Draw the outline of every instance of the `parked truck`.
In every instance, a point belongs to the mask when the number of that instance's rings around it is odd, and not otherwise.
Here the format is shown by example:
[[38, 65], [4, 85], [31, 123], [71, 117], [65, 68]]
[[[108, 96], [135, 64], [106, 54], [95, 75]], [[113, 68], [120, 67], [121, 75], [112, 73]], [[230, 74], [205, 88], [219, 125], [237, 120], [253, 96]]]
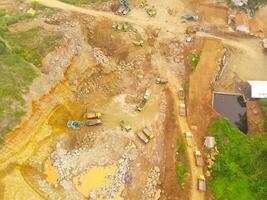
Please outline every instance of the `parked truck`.
[[178, 97], [180, 100], [184, 100], [185, 98], [184, 89], [183, 88], [179, 88], [178, 93]]
[[144, 127], [146, 128], [142, 128], [144, 129], [142, 130], [145, 135], [151, 139], [155, 138], [154, 137], [154, 133], [147, 127]]
[[90, 119], [92, 120], [87, 120], [85, 124], [87, 125], [85, 126], [95, 126], [103, 124], [102, 123], [101, 119]]
[[102, 117], [102, 113], [98, 112], [93, 113], [95, 112], [89, 112], [91, 113], [87, 113], [86, 116], [87, 119], [100, 119]]
[[157, 78], [155, 82], [157, 83], [155, 84], [167, 84], [168, 82], [169, 81], [164, 79], [158, 78]]
[[186, 107], [184, 103], [181, 103], [179, 107], [179, 115], [182, 116], [186, 116]]
[[196, 166], [198, 166], [202, 167], [204, 164], [204, 160], [203, 159], [200, 151], [196, 151], [194, 152], [195, 162]]
[[206, 192], [206, 181], [204, 175], [199, 175], [197, 183], [197, 187], [199, 191]]
[[127, 122], [123, 120], [121, 120], [119, 125], [120, 125], [122, 131], [126, 130], [124, 131], [128, 132], [132, 129], [128, 122]]
[[191, 133], [191, 131], [190, 133], [189, 131], [185, 133], [186, 142], [188, 146], [192, 147], [193, 145], [193, 137]]
[[146, 144], [149, 143], [149, 138], [141, 131], [137, 132], [136, 133], [137, 137], [144, 143]]

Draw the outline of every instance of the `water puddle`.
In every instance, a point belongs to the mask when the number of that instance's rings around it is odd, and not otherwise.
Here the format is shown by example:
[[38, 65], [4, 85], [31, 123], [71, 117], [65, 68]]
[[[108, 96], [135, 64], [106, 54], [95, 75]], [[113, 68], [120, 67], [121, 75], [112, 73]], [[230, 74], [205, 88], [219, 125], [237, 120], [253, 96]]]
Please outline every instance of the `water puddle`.
[[57, 170], [54, 168], [50, 159], [47, 159], [45, 162], [44, 171], [45, 176], [46, 174], [46, 181], [49, 183], [54, 185], [58, 183], [57, 182], [59, 178], [58, 173], [57, 175]]
[[226, 117], [242, 131], [246, 134], [248, 130], [247, 123], [247, 118], [246, 114], [247, 110], [246, 108], [246, 104], [243, 97], [239, 95], [229, 94], [214, 93], [214, 97], [213, 108], [223, 116]]
[[[117, 169], [117, 165], [110, 165], [112, 166], [102, 167], [93, 167], [86, 171], [82, 173], [78, 176], [73, 178], [73, 182], [77, 190], [87, 198], [89, 197], [89, 192], [99, 190], [103, 187], [111, 186], [114, 182], [112, 180], [108, 178], [109, 175], [114, 174]], [[122, 198], [118, 196], [118, 197], [113, 198], [113, 200], [122, 200]], [[104, 199], [102, 197], [98, 197], [98, 200]]]

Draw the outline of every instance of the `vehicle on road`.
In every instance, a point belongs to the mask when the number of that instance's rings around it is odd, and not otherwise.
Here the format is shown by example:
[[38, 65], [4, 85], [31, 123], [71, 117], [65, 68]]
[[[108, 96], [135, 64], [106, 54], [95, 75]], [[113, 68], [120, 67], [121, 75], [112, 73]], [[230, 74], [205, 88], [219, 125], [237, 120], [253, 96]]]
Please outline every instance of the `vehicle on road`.
[[142, 128], [144, 129], [142, 130], [145, 135], [151, 139], [155, 138], [154, 137], [154, 133], [147, 127], [144, 127], [146, 128]]
[[178, 97], [180, 100], [184, 100], [185, 98], [184, 89], [183, 88], [179, 88], [178, 93]]
[[200, 167], [204, 166], [204, 160], [203, 159], [200, 151], [196, 151], [194, 152], [195, 162], [196, 166], [199, 166]]
[[204, 175], [199, 175], [197, 183], [197, 187], [199, 191], [206, 192], [206, 181]]
[[143, 99], [140, 104], [136, 107], [136, 110], [140, 112], [143, 111], [145, 105], [147, 101], [144, 99]]
[[193, 138], [192, 133], [188, 131], [188, 132], [185, 133], [186, 142], [188, 146], [192, 147], [193, 145]]
[[179, 115], [182, 116], [186, 116], [186, 107], [184, 103], [181, 103], [179, 107]]
[[148, 100], [148, 99], [151, 95], [151, 90], [147, 89], [149, 90], [146, 90], [144, 94], [143, 99]]

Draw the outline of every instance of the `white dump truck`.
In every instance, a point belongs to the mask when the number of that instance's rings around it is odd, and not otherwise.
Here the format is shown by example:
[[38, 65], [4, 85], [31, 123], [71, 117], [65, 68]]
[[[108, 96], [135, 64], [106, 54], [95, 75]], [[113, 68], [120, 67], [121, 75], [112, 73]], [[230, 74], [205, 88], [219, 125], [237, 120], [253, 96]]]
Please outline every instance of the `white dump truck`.
[[204, 175], [199, 175], [197, 183], [197, 186], [198, 190], [202, 192], [206, 192], [206, 181]]
[[204, 160], [203, 159], [200, 151], [196, 151], [194, 152], [195, 162], [196, 166], [198, 166], [202, 167], [204, 164]]

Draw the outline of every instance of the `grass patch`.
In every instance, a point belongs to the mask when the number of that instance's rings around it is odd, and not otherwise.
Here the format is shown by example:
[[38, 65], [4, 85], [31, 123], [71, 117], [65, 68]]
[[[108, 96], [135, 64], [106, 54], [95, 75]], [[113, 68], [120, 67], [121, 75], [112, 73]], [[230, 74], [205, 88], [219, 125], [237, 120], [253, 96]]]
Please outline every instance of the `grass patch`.
[[[35, 71], [33, 65], [40, 67], [42, 63], [42, 58], [60, 42], [61, 34], [44, 30], [42, 27], [36, 27], [24, 32], [18, 32], [14, 33], [8, 31], [8, 27], [23, 20], [32, 18], [36, 16], [23, 12], [10, 13], [4, 10], [0, 10], [0, 73], [1, 71], [0, 86], [0, 142], [2, 142], [5, 134], [20, 122], [21, 118], [25, 113], [25, 102], [22, 96], [28, 92], [29, 86], [37, 76]], [[46, 9], [38, 5], [34, 5], [40, 9]]]
[[190, 64], [192, 68], [192, 71], [196, 71], [195, 70], [200, 59], [200, 55], [195, 52], [196, 51], [191, 51], [189, 54], [188, 59]]
[[226, 199], [229, 200], [251, 200], [266, 199], [267, 193], [267, 135], [246, 135], [238, 129], [226, 119], [222, 119], [211, 123], [209, 134], [215, 136], [218, 148], [220, 152], [213, 167], [212, 172], [213, 178], [209, 185], [217, 200], [222, 200]]
[[91, 3], [95, 3], [101, 1], [105, 1], [103, 0], [60, 0], [63, 2], [75, 5], [87, 4]]
[[260, 104], [263, 110], [265, 116], [264, 125], [264, 129], [266, 133], [267, 131], [267, 99], [266, 98], [264, 99], [260, 99]]
[[185, 175], [188, 170], [188, 164], [186, 156], [186, 150], [184, 144], [180, 143], [179, 139], [178, 141], [177, 139], [177, 146], [178, 146], [176, 154], [176, 174], [178, 182], [178, 183], [183, 190], [184, 188], [184, 187], [186, 179]]
[[61, 38], [61, 34], [59, 33], [45, 31], [42, 27], [36, 27], [24, 32], [14, 33], [6, 32], [2, 34], [2, 36], [8, 43], [11, 47], [13, 52], [18, 55], [22, 57], [27, 61], [34, 64], [35, 66], [40, 67], [42, 64], [42, 58], [49, 52], [54, 48], [54, 46], [59, 44]]

